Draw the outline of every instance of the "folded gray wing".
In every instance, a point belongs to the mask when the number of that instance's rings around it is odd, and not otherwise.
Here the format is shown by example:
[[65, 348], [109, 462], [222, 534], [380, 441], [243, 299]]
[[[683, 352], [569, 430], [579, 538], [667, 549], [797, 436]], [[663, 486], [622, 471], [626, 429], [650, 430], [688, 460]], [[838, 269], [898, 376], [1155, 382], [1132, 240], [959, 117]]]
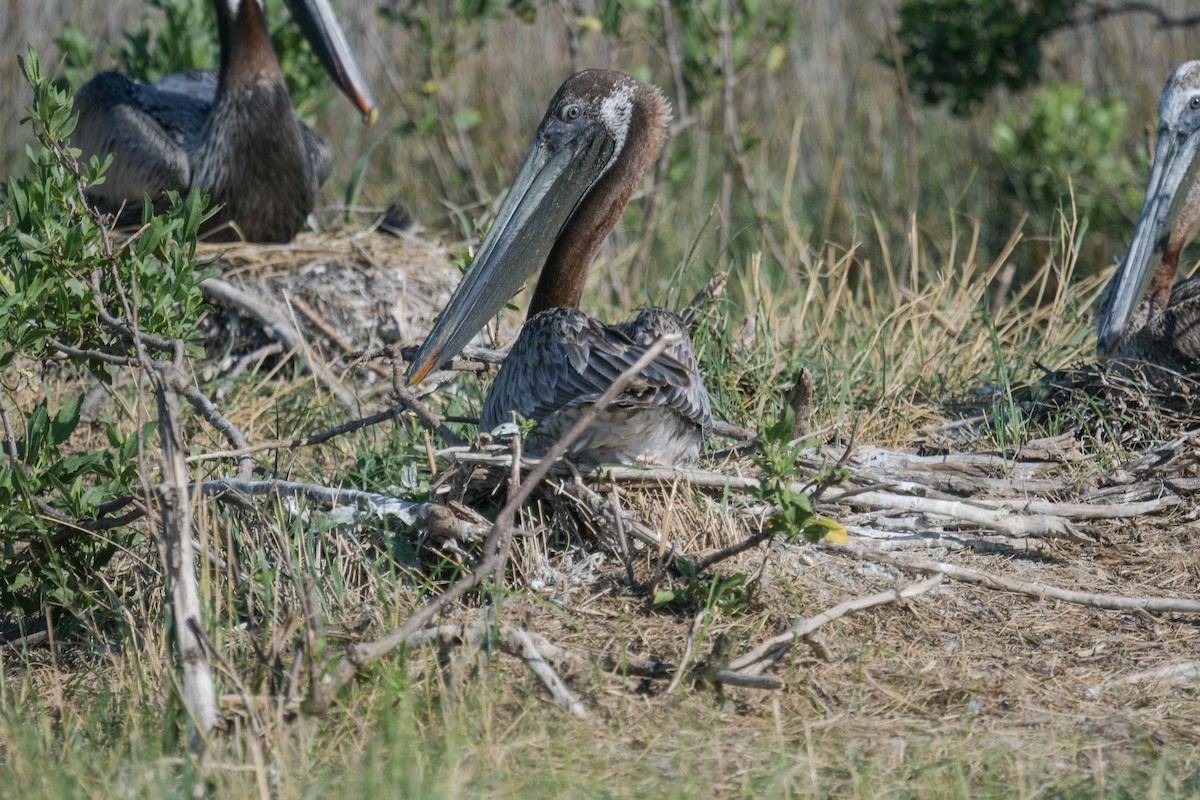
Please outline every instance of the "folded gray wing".
[[1194, 371], [1200, 364], [1200, 276], [1178, 282], [1173, 286], [1168, 304], [1159, 323], [1162, 330], [1154, 332], [1175, 352], [1171, 354], [1179, 367], [1187, 371]]
[[199, 138], [212, 105], [212, 92], [207, 88], [210, 84], [215, 90], [215, 81], [196, 71], [165, 78], [166, 90], [113, 72], [100, 73], [81, 88], [75, 100], [78, 123], [71, 142], [81, 150], [85, 161], [94, 155], [102, 159], [110, 153], [115, 156], [102, 184], [90, 192], [103, 211], [115, 211], [123, 204], [138, 208], [143, 194], [157, 200], [169, 190], [184, 192], [190, 187], [191, 171], [189, 153]]
[[484, 431], [510, 419], [513, 411], [539, 423], [566, 407], [594, 401], [625, 371], [633, 365], [659, 337], [674, 334], [680, 339], [645, 367], [618, 397], [617, 404], [669, 407], [701, 428], [706, 439], [712, 432], [712, 419], [708, 395], [698, 370], [686, 329], [677, 316], [662, 309], [646, 309], [633, 321], [609, 327], [574, 309], [559, 308], [540, 313], [526, 322], [499, 373], [483, 408], [480, 426]]

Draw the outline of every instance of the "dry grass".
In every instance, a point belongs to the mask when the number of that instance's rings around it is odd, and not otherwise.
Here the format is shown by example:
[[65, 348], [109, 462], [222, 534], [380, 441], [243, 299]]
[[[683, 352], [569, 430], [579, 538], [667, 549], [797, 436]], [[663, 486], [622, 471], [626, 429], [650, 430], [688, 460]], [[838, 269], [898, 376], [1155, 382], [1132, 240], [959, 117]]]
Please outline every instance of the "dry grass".
[[[632, 587], [609, 520], [567, 495], [548, 492], [526, 514], [500, 602], [500, 623], [525, 627], [564, 649], [617, 657], [644, 656], [690, 667], [689, 677], [669, 693], [665, 681], [554, 663], [592, 715], [588, 723], [565, 718], [516, 658], [452, 646], [413, 651], [370, 668], [322, 718], [306, 713], [305, 595], [316, 600], [328, 654], [401, 623], [422, 599], [459, 573], [462, 548], [428, 533], [413, 537], [376, 520], [340, 526], [318, 508], [265, 501], [243, 509], [200, 500], [196, 528], [208, 635], [233, 671], [218, 669], [227, 726], [202, 777], [219, 796], [393, 793], [480, 797], [520, 794], [886, 796], [1187, 796], [1197, 789], [1195, 679], [1146, 672], [1193, 663], [1197, 644], [1194, 616], [1099, 610], [947, 581], [920, 597], [842, 619], [771, 669], [789, 688], [768, 692], [713, 686], [710, 669], [790, 625], [844, 601], [914, 581], [917, 575], [795, 542], [751, 550], [718, 567], [719, 574], [756, 579], [754, 592], [723, 602], [649, 608], [649, 587], [684, 589], [687, 581], [660, 566], [654, 548], [634, 548]], [[967, 246], [943, 265], [922, 256], [894, 291], [857, 286], [847, 257], [828, 251], [805, 262], [807, 298], [787, 314], [782, 289], [756, 287], [755, 336], [729, 340], [742, 314], [727, 297], [705, 309], [697, 340], [712, 382], [726, 388], [722, 412], [736, 421], [774, 416], [789, 363], [810, 362], [820, 375], [813, 427], [836, 426], [803, 461], [797, 479], [839, 455], [854, 419], [859, 443], [899, 451], [999, 452], [1004, 456], [968, 473], [980, 484], [955, 496], [976, 502], [1012, 497], [1105, 505], [1119, 488], [1096, 463], [1139, 463], [1116, 448], [1160, 443], [1189, 425], [1170, 408], [1099, 451], [1087, 403], [1072, 433], [1047, 450], [1036, 419], [1008, 438], [986, 422], [945, 430], [963, 413], [1002, 411], [1018, 380], [1037, 375], [1034, 358], [1052, 367], [1074, 363], [1086, 353], [1085, 313], [1097, 285], [1072, 281], [1070, 248], [1038, 277], [1049, 298], [1037, 314], [980, 312], [989, 265]], [[113, 565], [95, 614], [59, 620], [61, 632], [36, 644], [0, 645], [0, 753], [20, 794], [179, 793], [202, 775], [169, 735], [180, 715], [154, 550], [148, 541]], [[1077, 523], [1077, 538], [1017, 542], [968, 524], [917, 516], [914, 534], [889, 533], [897, 516], [824, 500], [818, 510], [862, 535], [898, 537], [921, 555], [1017, 580], [1121, 596], [1195, 596], [1200, 563], [1193, 555], [1192, 439], [1185, 439], [1136, 479], [1182, 502], [1142, 519]], [[420, 432], [398, 421], [261, 461], [285, 477], [407, 494], [421, 477], [403, 465], [424, 460]], [[701, 490], [670, 479], [657, 488], [620, 487], [620, 508], [697, 557], [757, 530], [760, 501], [742, 491]], [[313, 431], [344, 418], [318, 384], [286, 371], [248, 373], [230, 390], [227, 412], [256, 441]], [[230, 270], [304, 275], [311, 265], [388, 260], [409, 246], [357, 237], [304, 240], [293, 248], [246, 248], [226, 257]], [[484, 510], [503, 496], [503, 475], [470, 469], [457, 484], [466, 503]], [[980, 381], [996, 385], [1001, 401], [958, 412], [953, 404]], [[478, 395], [465, 375], [446, 408], [471, 411]], [[384, 390], [354, 383], [364, 412], [389, 402]], [[475, 600], [444, 614], [445, 623], [477, 620], [483, 610]], [[735, 459], [706, 465], [729, 475], [755, 475], [753, 464]], [[38, 764], [47, 757], [63, 764], [51, 777]], [[204, 462], [203, 474], [224, 474], [221, 462]], [[852, 482], [871, 478], [851, 461]], [[1057, 491], [1031, 488], [1038, 480], [1056, 482]], [[331, 347], [309, 330], [312, 348]]]

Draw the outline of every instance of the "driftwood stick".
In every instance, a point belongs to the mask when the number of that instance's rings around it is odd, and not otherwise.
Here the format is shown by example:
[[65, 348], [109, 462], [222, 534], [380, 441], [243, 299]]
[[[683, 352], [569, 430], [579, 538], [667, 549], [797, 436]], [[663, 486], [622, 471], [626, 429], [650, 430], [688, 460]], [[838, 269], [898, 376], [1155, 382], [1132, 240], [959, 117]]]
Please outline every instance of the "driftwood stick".
[[[201, 607], [190, 543], [191, 513], [188, 473], [184, 457], [185, 452], [179, 420], [179, 401], [178, 388], [185, 380], [172, 366], [160, 363], [152, 365], [149, 371], [156, 399], [162, 455], [161, 513], [166, 564], [172, 601], [175, 637], [181, 665], [181, 680], [184, 705], [195, 728], [192, 743], [193, 750], [198, 753], [206, 750], [208, 739], [217, 722], [217, 700], [207, 652], [197, 631], [201, 629]], [[143, 351], [142, 358], [149, 365]]]
[[716, 671], [713, 678], [717, 683], [742, 688], [765, 690], [782, 690], [786, 688], [785, 680], [775, 676], [753, 674], [725, 669]]
[[[1070, 528], [1065, 520], [1047, 515], [1023, 515], [1001, 508], [987, 508], [973, 503], [945, 500], [878, 491], [862, 491], [844, 488], [828, 488], [821, 499], [824, 503], [837, 504], [843, 500], [848, 505], [924, 513], [981, 526], [1016, 536], [1042, 535], [1047, 536], [1071, 536]], [[703, 488], [737, 491], [756, 491], [761, 487], [758, 479], [746, 476], [735, 476], [712, 472], [666, 468], [640, 469], [633, 467], [608, 467], [604, 474], [612, 480], [643, 485], [661, 485], [676, 481]], [[810, 485], [796, 482], [792, 487], [795, 491], [806, 491]]]
[[1137, 610], [1160, 613], [1200, 614], [1200, 600], [1162, 597], [1130, 597], [1081, 592], [1032, 581], [1019, 581], [947, 563], [906, 558], [853, 543], [833, 543], [825, 542], [821, 545], [829, 550], [865, 560], [887, 564], [906, 571], [930, 574], [940, 574], [958, 581], [982, 586], [986, 588], [1023, 594], [1039, 599], [1052, 599], [1105, 610]]
[[589, 715], [580, 700], [571, 693], [540, 652], [527, 632], [520, 628], [507, 628], [501, 631], [502, 638], [507, 635], [512, 638], [526, 664], [549, 690], [556, 704], [565, 709], [572, 715], [580, 719], [588, 719]]
[[983, 508], [970, 503], [875, 491], [856, 492], [844, 489], [832, 489], [827, 491], [823, 500], [834, 505], [844, 498], [846, 503], [853, 506], [916, 512], [950, 519], [962, 523], [969, 523], [1019, 537], [1039, 535], [1057, 537], [1069, 537], [1073, 534], [1065, 519], [1042, 515], [1022, 515], [1002, 509]]
[[942, 576], [938, 575], [932, 578], [900, 588], [846, 601], [828, 610], [807, 619], [801, 619], [788, 631], [765, 641], [729, 665], [729, 669], [754, 674], [765, 665], [778, 659], [787, 652], [795, 641], [809, 637], [825, 624], [853, 613], [883, 605], [895, 603], [928, 591], [942, 582]]

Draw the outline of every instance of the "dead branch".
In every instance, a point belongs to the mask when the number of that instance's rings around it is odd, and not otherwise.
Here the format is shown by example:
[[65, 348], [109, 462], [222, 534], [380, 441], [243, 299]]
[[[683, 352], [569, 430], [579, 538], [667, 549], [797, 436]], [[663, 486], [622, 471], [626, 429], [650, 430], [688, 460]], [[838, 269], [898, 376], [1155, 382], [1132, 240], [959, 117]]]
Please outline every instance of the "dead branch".
[[392, 379], [393, 391], [400, 403], [413, 412], [426, 427], [435, 432], [450, 446], [465, 446], [466, 442], [449, 430], [443, 422], [410, 391], [404, 378], [403, 360], [398, 351], [394, 352], [392, 362]]
[[[249, 445], [242, 431], [220, 412], [220, 408], [189, 381], [182, 391], [183, 397], [201, 413], [203, 417], [227, 439], [234, 449], [247, 450]], [[249, 480], [253, 472], [253, 461], [247, 451], [238, 456], [238, 478], [245, 480]]]
[[162, 482], [159, 493], [166, 564], [170, 587], [176, 644], [179, 654], [184, 705], [195, 728], [192, 744], [194, 752], [206, 750], [207, 740], [217, 722], [217, 701], [207, 652], [197, 630], [201, 629], [201, 608], [190, 542], [191, 513], [189, 496], [190, 484], [184, 457], [185, 451], [179, 421], [178, 387], [186, 381], [173, 366], [149, 362], [142, 350], [142, 358], [148, 367], [156, 399], [162, 455]]
[[289, 440], [277, 440], [230, 450], [214, 451], [191, 456], [187, 459], [189, 463], [226, 458], [237, 458], [259, 452], [280, 449], [292, 449], [320, 444], [339, 436], [348, 433], [395, 418], [407, 411], [408, 407], [402, 404], [398, 404], [383, 411], [338, 425], [323, 432]]
[[900, 588], [850, 600], [812, 617], [798, 620], [790, 630], [765, 641], [729, 665], [729, 669], [754, 675], [787, 653], [796, 641], [809, 637], [824, 625], [853, 613], [883, 605], [895, 603], [928, 591], [942, 582], [942, 576], [938, 575], [932, 578]]
[[1100, 609], [1125, 611], [1136, 610], [1157, 613], [1173, 613], [1200, 614], [1200, 600], [1159, 597], [1129, 597], [1081, 592], [1032, 581], [1019, 581], [951, 564], [920, 559], [910, 559], [857, 544], [823, 542], [822, 546], [826, 549], [861, 559], [890, 565], [903, 570], [928, 574], [941, 574], [958, 581], [982, 586], [986, 588], [1012, 592], [1042, 599], [1052, 599]]
[[827, 492], [824, 501], [830, 504], [837, 504], [841, 501], [852, 506], [915, 512], [949, 519], [959, 523], [970, 523], [1016, 537], [1041, 536], [1076, 538], [1066, 520], [1046, 515], [1022, 515], [1002, 509], [984, 508], [967, 502], [944, 500], [878, 491], [857, 491], [842, 489], [832, 489]]
[[588, 719], [588, 714], [582, 703], [569, 691], [539, 651], [526, 631], [519, 628], [505, 628], [501, 633], [502, 638], [506, 635], [512, 637], [527, 665], [549, 690], [555, 702], [574, 716], [580, 719]]
[[726, 669], [714, 672], [713, 678], [717, 683], [742, 688], [779, 691], [787, 688], [784, 680], [775, 676], [763, 675], [755, 675]]

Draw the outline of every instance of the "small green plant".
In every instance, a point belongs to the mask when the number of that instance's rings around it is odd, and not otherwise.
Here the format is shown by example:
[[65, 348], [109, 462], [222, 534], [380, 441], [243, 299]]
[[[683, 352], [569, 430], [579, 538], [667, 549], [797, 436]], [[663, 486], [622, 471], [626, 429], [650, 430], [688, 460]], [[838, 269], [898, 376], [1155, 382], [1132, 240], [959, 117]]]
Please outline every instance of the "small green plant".
[[655, 607], [672, 603], [688, 609], [704, 608], [711, 611], [717, 610], [727, 613], [740, 613], [750, 609], [759, 588], [758, 579], [741, 572], [730, 575], [714, 574], [703, 576], [698, 574], [690, 561], [678, 560], [677, 565], [685, 584], [681, 589], [660, 589], [652, 600]]
[[[759, 499], [778, 507], [766, 523], [766, 530], [791, 540], [801, 537], [815, 543], [828, 535], [843, 529], [834, 522], [816, 517], [808, 494], [796, 487], [796, 460], [806, 443], [802, 441], [793, 442], [791, 438], [794, 418], [790, 407], [785, 407], [780, 419], [763, 431], [758, 452], [754, 455], [754, 461], [761, 471]], [[836, 483], [844, 476], [832, 472], [819, 478], [819, 483]]]
[[39, 146], [28, 150], [29, 172], [4, 183], [0, 233], [0, 337], [7, 345], [0, 353], [0, 402], [6, 459], [0, 465], [0, 545], [5, 555], [0, 571], [0, 608], [31, 612], [50, 602], [79, 612], [90, 590], [87, 576], [130, 542], [132, 535], [118, 531], [121, 515], [141, 493], [137, 458], [139, 439], [153, 427], [137, 431], [132, 419], [103, 421], [108, 448], [71, 446], [80, 422], [82, 395], [66, 398], [55, 408], [46, 399], [14, 418], [8, 399], [38, 362], [65, 358], [61, 371], [83, 366], [104, 383], [137, 358], [133, 332], [184, 343], [184, 352], [199, 353], [195, 327], [203, 305], [195, 252], [196, 231], [205, 217], [206, 198], [196, 192], [161, 216], [150, 218], [135, 237], [117, 244], [84, 199], [88, 187], [102, 180], [106, 165], [95, 159], [81, 166], [67, 139], [74, 126], [70, 94], [45, 78], [32, 48], [20, 62], [35, 97], [23, 123], [31, 126]]

